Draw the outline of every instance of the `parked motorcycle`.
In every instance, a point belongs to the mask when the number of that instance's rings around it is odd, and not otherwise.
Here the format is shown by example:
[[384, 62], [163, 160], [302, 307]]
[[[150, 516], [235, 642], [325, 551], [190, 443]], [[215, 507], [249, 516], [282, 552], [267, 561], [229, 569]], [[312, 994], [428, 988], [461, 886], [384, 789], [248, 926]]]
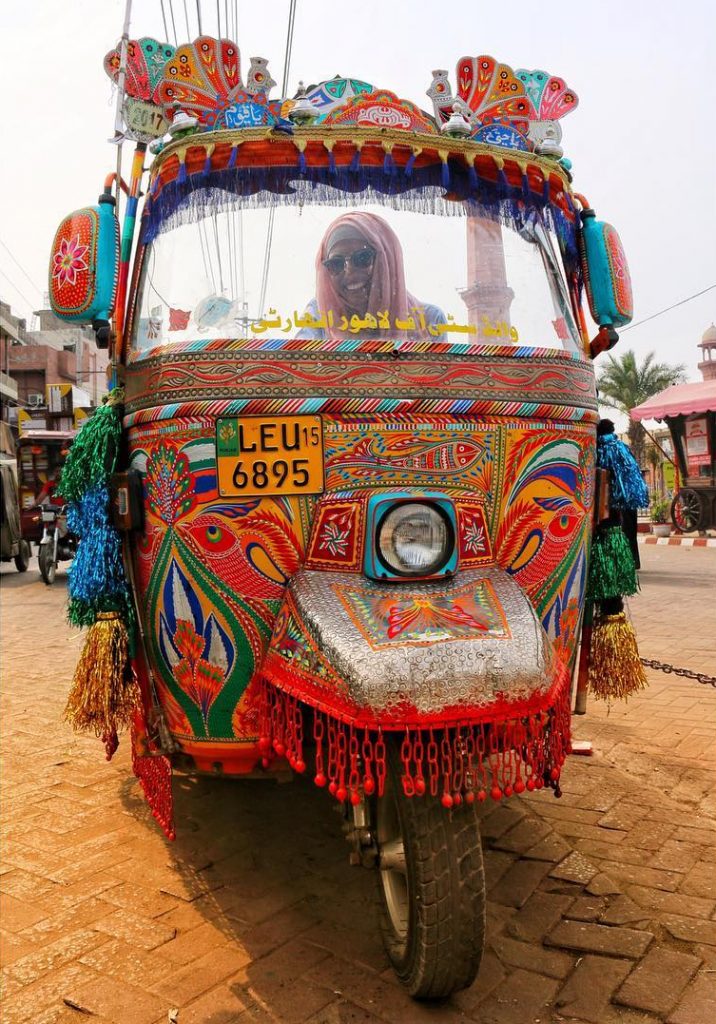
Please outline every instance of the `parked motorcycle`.
[[70, 560], [74, 557], [77, 546], [77, 538], [67, 529], [66, 506], [47, 505], [41, 508], [41, 517], [43, 528], [43, 532], [39, 547], [38, 562], [41, 575], [45, 584], [50, 585], [54, 582], [59, 561]]

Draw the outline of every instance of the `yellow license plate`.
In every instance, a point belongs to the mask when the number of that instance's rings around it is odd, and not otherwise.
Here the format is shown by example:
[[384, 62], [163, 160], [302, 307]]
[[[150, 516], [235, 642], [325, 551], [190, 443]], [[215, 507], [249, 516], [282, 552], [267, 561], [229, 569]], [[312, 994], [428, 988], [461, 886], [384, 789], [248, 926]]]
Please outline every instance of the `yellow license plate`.
[[219, 494], [223, 496], [255, 497], [260, 496], [308, 494], [321, 493], [324, 488], [324, 475], [322, 425], [320, 416], [299, 416], [220, 418], [217, 422], [217, 470]]

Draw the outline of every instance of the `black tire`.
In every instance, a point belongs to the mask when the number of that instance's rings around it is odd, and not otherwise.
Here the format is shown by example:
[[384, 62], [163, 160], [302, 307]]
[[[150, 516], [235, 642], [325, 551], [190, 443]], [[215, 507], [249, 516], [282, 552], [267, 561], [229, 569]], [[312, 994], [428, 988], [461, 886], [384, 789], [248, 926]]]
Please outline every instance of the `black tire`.
[[[442, 999], [472, 984], [480, 966], [485, 940], [485, 884], [479, 824], [474, 806], [463, 804], [450, 810], [443, 807], [439, 798], [426, 795], [407, 798], [402, 789], [400, 763], [396, 748], [389, 746], [385, 793], [375, 808], [376, 835], [380, 852], [378, 885], [381, 903], [381, 928], [387, 953], [398, 977], [411, 996], [420, 999]], [[404, 855], [404, 882], [400, 882], [402, 870], [385, 868], [394, 846], [390, 834], [391, 828], [398, 828], [402, 836]]]
[[23, 573], [27, 571], [31, 556], [31, 550], [29, 542], [27, 540], [21, 539], [19, 543], [19, 550], [14, 559], [15, 566], [18, 572]]
[[41, 576], [46, 585], [52, 585], [55, 579], [57, 565], [52, 555], [52, 544], [45, 544], [40, 546], [38, 558], [38, 563]]

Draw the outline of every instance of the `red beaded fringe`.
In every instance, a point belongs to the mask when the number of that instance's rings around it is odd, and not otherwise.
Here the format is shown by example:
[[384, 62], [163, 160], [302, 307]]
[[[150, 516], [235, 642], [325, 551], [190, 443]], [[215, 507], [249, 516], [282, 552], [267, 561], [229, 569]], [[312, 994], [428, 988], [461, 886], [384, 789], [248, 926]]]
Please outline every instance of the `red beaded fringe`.
[[138, 753], [133, 728], [132, 745], [132, 766], [134, 774], [138, 778], [145, 797], [154, 817], [169, 840], [174, 840], [176, 836], [173, 813], [172, 772], [171, 763], [168, 758], [158, 753], [144, 756]]
[[[495, 800], [550, 785], [558, 796], [560, 771], [570, 747], [569, 687], [563, 685], [551, 709], [509, 719], [475, 724], [457, 723], [430, 728], [414, 726], [390, 730], [350, 725], [325, 712], [313, 709], [313, 737], [315, 741], [315, 785], [324, 787], [341, 802], [360, 803], [364, 795], [383, 794], [386, 771], [386, 738], [391, 735], [399, 739], [403, 789], [406, 796], [439, 795], [445, 807], [485, 800], [488, 795]], [[306, 705], [264, 680], [260, 692], [261, 733], [258, 745], [266, 768], [276, 756], [285, 756], [294, 771], [305, 772], [303, 722]]]

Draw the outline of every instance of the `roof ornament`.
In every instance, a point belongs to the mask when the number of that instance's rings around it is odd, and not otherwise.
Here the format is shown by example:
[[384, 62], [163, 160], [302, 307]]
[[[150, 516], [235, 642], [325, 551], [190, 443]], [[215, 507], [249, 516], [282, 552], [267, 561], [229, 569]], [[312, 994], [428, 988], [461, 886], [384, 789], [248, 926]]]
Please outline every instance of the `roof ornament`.
[[455, 103], [451, 114], [447, 121], [440, 126], [441, 133], [453, 138], [464, 138], [469, 137], [472, 133], [472, 127], [469, 120], [462, 111], [459, 104]]
[[304, 83], [300, 81], [294, 102], [288, 114], [289, 121], [297, 125], [310, 125], [318, 118], [319, 112], [314, 104], [308, 97]]
[[472, 128], [471, 137], [477, 141], [512, 149], [534, 150], [539, 154], [558, 160], [564, 155], [560, 145], [562, 134], [559, 120], [577, 106], [578, 98], [563, 80], [540, 70], [531, 71], [523, 69], [517, 71], [487, 55], [461, 58], [456, 65], [457, 95], [453, 91], [446, 69], [433, 70], [433, 79], [427, 93], [433, 102], [435, 117], [442, 131], [458, 109], [467, 118]]

